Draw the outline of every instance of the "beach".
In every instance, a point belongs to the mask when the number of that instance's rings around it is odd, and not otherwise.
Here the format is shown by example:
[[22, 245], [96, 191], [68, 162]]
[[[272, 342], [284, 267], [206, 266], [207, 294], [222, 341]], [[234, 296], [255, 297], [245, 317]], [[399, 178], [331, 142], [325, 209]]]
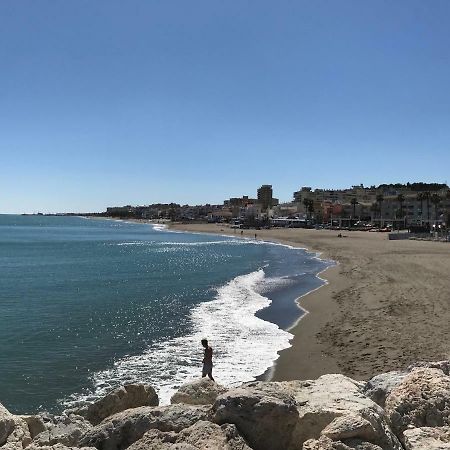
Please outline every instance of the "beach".
[[[406, 240], [389, 241], [387, 234], [353, 231], [345, 231], [340, 239], [338, 231], [326, 230], [284, 229], [244, 230], [242, 236], [254, 239], [256, 232], [258, 239], [283, 243], [304, 248], [318, 253], [320, 257], [334, 260], [337, 264], [319, 275], [328, 283], [299, 299], [298, 304], [308, 312], [290, 331], [294, 335], [291, 348], [281, 351], [270, 378], [275, 381], [298, 379], [312, 379], [326, 373], [341, 373], [356, 379], [367, 379], [377, 373], [402, 368], [416, 361], [446, 359], [450, 357], [449, 339], [450, 335], [450, 243]], [[174, 224], [170, 228], [182, 231], [223, 234], [241, 236], [241, 230], [234, 230], [223, 224]]]

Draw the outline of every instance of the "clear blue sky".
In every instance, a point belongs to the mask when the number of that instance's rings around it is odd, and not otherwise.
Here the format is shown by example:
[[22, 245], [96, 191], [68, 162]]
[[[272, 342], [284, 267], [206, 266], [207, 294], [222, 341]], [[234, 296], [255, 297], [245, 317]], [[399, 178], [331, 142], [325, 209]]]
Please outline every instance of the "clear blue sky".
[[254, 195], [258, 184], [273, 183], [275, 196], [288, 201], [299, 186], [338, 188], [360, 183], [371, 185], [386, 182], [427, 181], [446, 182], [450, 172], [450, 1], [419, 1], [343, 0], [315, 1], [117, 0], [2, 0], [0, 10], [0, 212], [97, 211], [113, 205], [176, 201], [182, 203], [218, 203], [231, 196]]

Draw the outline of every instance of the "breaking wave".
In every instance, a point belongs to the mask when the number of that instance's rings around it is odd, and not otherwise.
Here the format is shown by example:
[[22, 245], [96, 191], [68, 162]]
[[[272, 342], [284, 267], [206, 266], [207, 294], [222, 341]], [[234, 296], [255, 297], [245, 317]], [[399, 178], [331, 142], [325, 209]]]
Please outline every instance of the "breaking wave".
[[244, 382], [253, 380], [267, 370], [278, 357], [277, 351], [290, 347], [291, 334], [281, 329], [276, 325], [255, 317], [256, 312], [270, 305], [271, 301], [259, 293], [265, 278], [263, 268], [249, 274], [238, 276], [218, 289], [214, 299], [196, 305], [190, 312], [191, 331], [186, 335], [154, 344], [142, 354], [126, 357], [116, 361], [112, 368], [92, 374], [93, 390], [80, 394], [75, 394], [61, 403], [66, 407], [72, 407], [103, 396], [110, 390], [126, 383], [139, 382], [151, 383], [158, 391], [161, 404], [169, 404], [171, 395], [182, 385], [199, 377], [201, 372], [202, 349], [199, 341], [206, 336], [214, 350], [214, 377], [218, 383], [227, 386], [234, 386]]

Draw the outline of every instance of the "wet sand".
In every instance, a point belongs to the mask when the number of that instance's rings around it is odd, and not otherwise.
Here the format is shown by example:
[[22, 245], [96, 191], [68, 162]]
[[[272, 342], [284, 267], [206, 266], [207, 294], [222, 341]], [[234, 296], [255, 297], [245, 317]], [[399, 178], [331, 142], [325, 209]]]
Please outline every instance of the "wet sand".
[[[366, 379], [377, 373], [403, 367], [415, 361], [450, 359], [450, 243], [405, 240], [389, 241], [386, 233], [342, 232], [345, 237], [339, 238], [338, 231], [293, 229], [256, 230], [259, 239], [281, 242], [320, 253], [323, 258], [333, 259], [338, 265], [330, 268], [320, 275], [329, 283], [299, 299], [299, 304], [309, 312], [290, 330], [294, 335], [291, 348], [282, 351], [272, 373], [272, 380], [311, 379], [326, 373], [342, 373], [357, 379]], [[206, 224], [172, 225], [180, 231], [207, 232], [240, 236], [240, 229], [235, 232], [224, 225]], [[255, 230], [244, 230], [243, 236], [254, 238]]]

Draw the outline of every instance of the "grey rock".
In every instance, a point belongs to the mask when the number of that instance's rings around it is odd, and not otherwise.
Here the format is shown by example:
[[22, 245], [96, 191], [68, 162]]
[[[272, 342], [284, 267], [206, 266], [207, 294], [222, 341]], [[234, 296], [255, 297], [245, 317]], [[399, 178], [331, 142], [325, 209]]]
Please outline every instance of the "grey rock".
[[441, 370], [445, 375], [450, 375], [450, 361], [448, 360], [443, 360], [441, 361], [436, 361], [428, 362], [430, 361], [421, 362], [417, 362], [408, 366], [407, 371], [410, 372], [415, 369], [418, 368], [433, 368]]
[[162, 432], [158, 430], [151, 430], [145, 434], [142, 438], [130, 446], [127, 450], [202, 450], [206, 449], [211, 450], [252, 450], [240, 435], [234, 425], [226, 424], [221, 426], [205, 421], [200, 421], [195, 424], [183, 430], [179, 433], [171, 432]]
[[351, 439], [343, 441], [334, 441], [324, 435], [318, 439], [313, 439], [306, 441], [303, 445], [303, 450], [383, 450], [382, 448], [372, 443], [364, 441], [357, 439]]
[[87, 432], [93, 428], [91, 424], [85, 419], [83, 417], [72, 414], [68, 416], [62, 416], [55, 418], [53, 423], [47, 423], [45, 430], [38, 434], [34, 439], [35, 445], [46, 446], [50, 446], [56, 444], [62, 444], [69, 447], [73, 446], [73, 447], [77, 446], [80, 438]]
[[19, 416], [11, 414], [4, 406], [0, 404], [0, 446], [4, 446], [4, 450], [25, 448], [31, 441], [31, 437], [29, 432], [27, 423]]
[[79, 445], [92, 446], [102, 450], [120, 450], [126, 448], [139, 439], [148, 431], [152, 429], [157, 429], [161, 431], [173, 431], [178, 432], [192, 425], [201, 420], [210, 420], [210, 406], [199, 406], [180, 404], [167, 406], [157, 407], [142, 407], [130, 409], [116, 414], [106, 419], [83, 436]]
[[196, 405], [209, 404], [213, 404], [218, 396], [228, 390], [206, 377], [204, 377], [190, 383], [185, 384], [172, 396], [171, 401], [172, 404], [181, 403]]
[[434, 368], [417, 368], [412, 370], [404, 379], [389, 395], [386, 400], [385, 410], [390, 422], [392, 428], [396, 435], [402, 438], [402, 433], [409, 427], [438, 427], [446, 425], [450, 425], [450, 377], [444, 374], [442, 370]]
[[27, 425], [32, 439], [40, 433], [46, 430], [46, 425], [42, 416], [38, 415], [20, 415], [22, 416], [18, 416], [25, 421]]
[[375, 376], [368, 381], [365, 385], [363, 389], [363, 393], [372, 400], [384, 409], [386, 397], [390, 394], [391, 391], [401, 383], [408, 373], [409, 372], [390, 371], [392, 372], [383, 373]]
[[26, 447], [26, 450], [98, 450], [93, 447], [68, 447], [62, 444], [57, 444], [49, 446], [39, 446], [33, 443], [30, 446]]
[[87, 406], [72, 411], [86, 418], [91, 424], [96, 425], [109, 416], [128, 409], [144, 406], [159, 406], [159, 398], [152, 386], [143, 384], [128, 384], [114, 390], [101, 399]]
[[245, 384], [241, 388], [232, 389], [218, 397], [213, 407], [214, 421], [220, 424], [230, 423], [235, 424], [250, 446], [256, 450], [284, 450], [290, 448], [293, 432], [298, 422], [298, 415], [297, 405], [293, 393], [282, 383], [253, 382]]
[[439, 427], [435, 428], [425, 427], [420, 428], [407, 429], [404, 433], [404, 446], [406, 450], [446, 450], [450, 449], [450, 427]]
[[214, 419], [217, 423], [234, 423], [251, 447], [256, 450], [299, 450], [306, 441], [319, 438], [322, 432], [329, 433], [335, 440], [349, 438], [364, 440], [370, 438], [372, 444], [377, 445], [385, 450], [401, 450], [401, 444], [389, 428], [383, 409], [361, 392], [363, 384], [342, 375], [325, 375], [316, 380], [271, 383], [259, 382], [248, 383], [239, 388], [230, 390], [218, 397], [213, 407]]

